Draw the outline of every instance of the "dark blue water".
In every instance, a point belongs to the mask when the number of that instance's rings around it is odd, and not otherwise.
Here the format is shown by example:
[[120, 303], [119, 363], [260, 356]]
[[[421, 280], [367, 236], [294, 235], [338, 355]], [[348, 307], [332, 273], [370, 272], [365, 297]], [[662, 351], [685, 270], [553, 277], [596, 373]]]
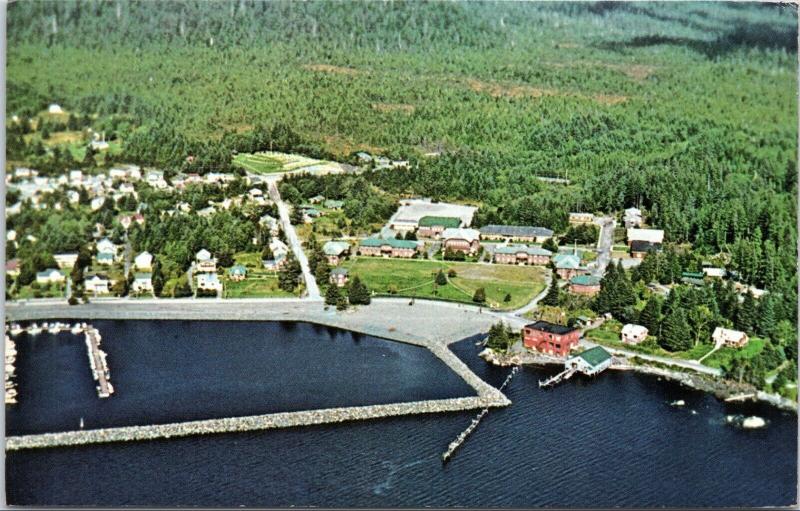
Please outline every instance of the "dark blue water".
[[83, 338], [67, 333], [17, 337], [18, 404], [7, 408], [7, 433], [24, 434], [77, 429], [82, 416], [86, 428], [166, 423], [208, 418], [228, 417], [342, 406], [374, 404], [475, 395], [475, 391], [426, 349], [307, 323], [268, 322], [127, 321], [94, 321], [102, 336], [101, 348], [106, 352], [115, 394], [107, 399], [98, 399]]
[[[12, 452], [6, 457], [8, 497], [11, 504], [123, 505], [290, 506], [520, 506], [533, 507], [776, 506], [796, 503], [797, 471], [797, 416], [761, 406], [729, 406], [708, 395], [649, 377], [609, 372], [594, 380], [575, 379], [544, 392], [537, 387], [543, 371], [527, 368], [519, 373], [505, 390], [514, 404], [503, 410], [492, 410], [447, 466], [439, 458], [446, 445], [466, 427], [474, 413], [441, 414], [349, 423], [337, 425], [135, 443]], [[467, 340], [453, 347], [457, 354], [484, 379], [498, 386], [509, 370], [491, 367], [476, 357], [477, 348]], [[724, 424], [725, 414], [758, 414], [770, 421], [766, 429], [746, 431]], [[668, 405], [676, 398], [687, 401], [683, 409]]]

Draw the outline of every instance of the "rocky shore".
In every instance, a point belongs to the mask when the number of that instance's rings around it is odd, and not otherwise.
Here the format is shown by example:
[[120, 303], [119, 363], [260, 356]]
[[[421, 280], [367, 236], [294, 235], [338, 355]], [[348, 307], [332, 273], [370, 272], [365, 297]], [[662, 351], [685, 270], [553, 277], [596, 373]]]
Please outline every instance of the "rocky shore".
[[[760, 401], [784, 410], [797, 412], [797, 403], [783, 397], [758, 390], [751, 385], [713, 378], [707, 375], [689, 371], [680, 371], [657, 366], [649, 362], [633, 357], [631, 360], [616, 356], [610, 369], [631, 371], [665, 378], [674, 381], [691, 388], [710, 393], [721, 400]], [[516, 352], [508, 354], [498, 353], [490, 349], [486, 349], [479, 355], [489, 363], [500, 366], [525, 365], [554, 366], [563, 366], [563, 360], [545, 355], [531, 352]]]

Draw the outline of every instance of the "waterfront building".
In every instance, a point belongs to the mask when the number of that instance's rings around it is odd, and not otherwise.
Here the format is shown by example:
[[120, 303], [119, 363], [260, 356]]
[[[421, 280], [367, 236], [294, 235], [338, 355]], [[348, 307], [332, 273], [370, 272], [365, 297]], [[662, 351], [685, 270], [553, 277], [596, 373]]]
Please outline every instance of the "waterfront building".
[[110, 281], [104, 274], [95, 274], [94, 275], [84, 280], [84, 287], [87, 292], [92, 293], [96, 296], [110, 293]]
[[441, 233], [441, 237], [444, 241], [443, 246], [444, 250], [456, 252], [462, 252], [468, 255], [474, 254], [478, 252], [480, 245], [479, 241], [480, 233], [477, 229], [463, 228], [447, 228]]
[[350, 251], [350, 247], [349, 243], [342, 241], [328, 241], [323, 245], [322, 249], [326, 257], [329, 264], [336, 267], [341, 261], [343, 261]]
[[438, 239], [445, 229], [456, 229], [461, 227], [462, 223], [461, 219], [457, 217], [433, 216], [424, 216], [418, 220], [418, 227], [417, 236], [425, 238], [431, 238]]
[[576, 275], [569, 279], [569, 290], [571, 293], [589, 296], [593, 296], [600, 292], [601, 286], [600, 278], [590, 275]]
[[213, 258], [210, 252], [205, 249], [202, 249], [196, 253], [196, 262], [195, 267], [197, 272], [216, 272], [216, 265], [217, 261], [216, 258]]
[[542, 227], [503, 225], [488, 225], [480, 228], [480, 235], [481, 239], [490, 240], [504, 240], [508, 242], [514, 241], [542, 243], [553, 236], [553, 231]]
[[523, 245], [496, 246], [494, 253], [494, 262], [502, 264], [535, 265], [546, 265], [551, 261], [552, 252], [548, 250], [538, 247]]
[[625, 324], [621, 331], [621, 340], [626, 343], [633, 344], [637, 344], [644, 341], [647, 337], [649, 332], [647, 328], [643, 326], [634, 324]]
[[719, 327], [716, 327], [712, 335], [712, 338], [715, 344], [722, 344], [729, 347], [740, 348], [744, 346], [748, 343], [749, 339], [748, 335], [744, 332], [736, 330]]
[[394, 238], [385, 239], [373, 238], [368, 238], [360, 242], [359, 249], [359, 255], [406, 258], [411, 258], [415, 256], [419, 248], [419, 243], [409, 240], [401, 240]]
[[612, 365], [613, 358], [609, 352], [601, 346], [596, 346], [586, 350], [575, 356], [569, 358], [565, 364], [566, 368], [571, 368], [583, 374], [590, 376], [595, 376]]
[[330, 283], [336, 285], [337, 287], [341, 287], [345, 286], [349, 279], [349, 274], [348, 269], [344, 268], [335, 268], [331, 271], [329, 279]]
[[523, 343], [525, 347], [547, 354], [563, 357], [569, 354], [570, 350], [578, 345], [581, 333], [580, 330], [574, 328], [556, 324], [545, 321], [536, 321], [525, 326], [523, 330]]
[[203, 290], [211, 290], [218, 291], [222, 289], [222, 284], [219, 279], [216, 273], [200, 273], [197, 277], [197, 285], [198, 289]]

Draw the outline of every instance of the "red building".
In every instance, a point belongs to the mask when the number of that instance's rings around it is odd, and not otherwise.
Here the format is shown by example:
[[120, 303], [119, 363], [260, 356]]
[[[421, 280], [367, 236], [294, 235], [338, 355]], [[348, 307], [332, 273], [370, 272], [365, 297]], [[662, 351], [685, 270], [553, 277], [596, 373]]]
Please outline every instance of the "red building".
[[543, 353], [563, 357], [567, 356], [572, 348], [578, 345], [581, 332], [577, 329], [544, 321], [539, 321], [526, 325], [523, 331], [523, 343], [525, 347], [530, 348]]

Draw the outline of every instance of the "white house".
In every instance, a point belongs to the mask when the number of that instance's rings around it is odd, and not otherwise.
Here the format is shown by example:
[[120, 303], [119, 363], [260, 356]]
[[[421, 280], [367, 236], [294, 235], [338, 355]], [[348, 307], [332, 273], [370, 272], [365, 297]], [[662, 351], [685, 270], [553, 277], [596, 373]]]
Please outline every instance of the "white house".
[[63, 114], [64, 112], [61, 106], [57, 104], [54, 103], [49, 105], [48, 109], [48, 113], [53, 114]]
[[136, 273], [132, 285], [132, 290], [135, 292], [153, 292], [152, 277], [152, 273]]
[[116, 254], [117, 246], [108, 238], [104, 238], [96, 243], [96, 248], [98, 253], [107, 253]]
[[648, 334], [648, 329], [644, 326], [633, 324], [627, 324], [623, 326], [621, 333], [621, 338], [623, 342], [634, 344], [638, 344], [646, 339]]
[[60, 283], [65, 281], [64, 275], [57, 269], [51, 268], [36, 274], [36, 282], [40, 284]]
[[11, 215], [19, 214], [21, 212], [21, 208], [22, 206], [21, 202], [16, 202], [16, 203], [6, 209], [6, 214], [10, 216]]
[[219, 279], [216, 273], [202, 273], [198, 274], [197, 281], [197, 285], [199, 289], [206, 290], [222, 290], [222, 284]]
[[78, 257], [78, 253], [65, 253], [61, 254], [56, 254], [53, 256], [59, 268], [72, 268], [75, 264]]
[[259, 224], [268, 228], [269, 228], [270, 232], [272, 236], [277, 236], [279, 232], [279, 224], [278, 220], [271, 216], [266, 214], [259, 219]]
[[728, 346], [737, 348], [745, 346], [748, 343], [749, 339], [746, 333], [741, 331], [719, 327], [716, 327], [712, 335], [712, 338], [716, 344], [722, 344]]
[[212, 257], [211, 253], [205, 249], [202, 249], [196, 253], [196, 270], [199, 272], [216, 272], [216, 259]]
[[7, 232], [7, 241], [15, 241], [17, 236], [17, 234], [15, 230], [10, 230], [8, 231]]
[[153, 257], [149, 252], [145, 251], [136, 256], [134, 260], [134, 265], [136, 269], [148, 269], [152, 267]]
[[204, 208], [197, 211], [197, 214], [202, 217], [208, 217], [216, 213], [216, 209], [212, 206], [211, 206]]
[[270, 244], [270, 248], [273, 254], [273, 259], [266, 260], [262, 260], [262, 263], [265, 269], [272, 270], [277, 270], [283, 263], [289, 250], [286, 244], [276, 238], [272, 238]]
[[716, 278], [724, 278], [726, 275], [726, 271], [724, 268], [714, 267], [704, 267], [703, 272], [707, 277]]
[[96, 274], [90, 278], [85, 279], [84, 284], [86, 292], [90, 292], [95, 295], [108, 294], [110, 293], [110, 282], [108, 278], [100, 274]]
[[624, 214], [623, 218], [624, 224], [626, 228], [641, 227], [643, 220], [642, 212], [640, 209], [632, 207], [624, 210]]
[[96, 211], [100, 209], [104, 204], [106, 200], [105, 197], [95, 197], [91, 202], [90, 206], [92, 211]]
[[664, 235], [664, 231], [659, 229], [651, 229], [629, 228], [627, 231], [627, 239], [629, 244], [635, 241], [643, 241], [651, 243], [663, 243]]
[[74, 190], [68, 190], [67, 193], [67, 198], [69, 203], [72, 204], [77, 204], [80, 200], [80, 193]]

